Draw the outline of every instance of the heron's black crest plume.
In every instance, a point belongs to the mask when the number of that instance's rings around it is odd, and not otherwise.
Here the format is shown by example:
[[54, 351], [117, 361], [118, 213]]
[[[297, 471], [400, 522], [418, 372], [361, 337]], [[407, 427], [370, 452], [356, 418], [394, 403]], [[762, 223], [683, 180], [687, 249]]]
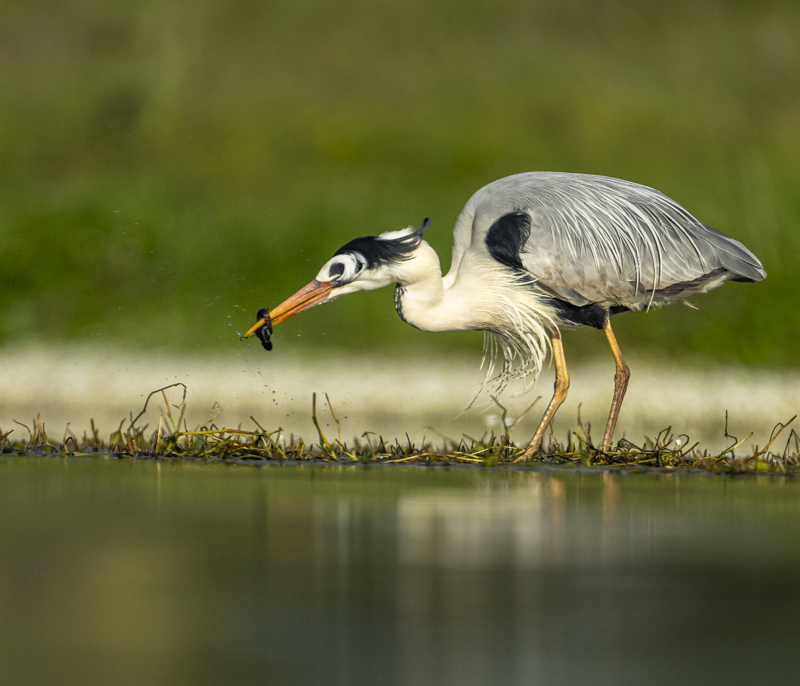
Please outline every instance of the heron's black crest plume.
[[432, 221], [430, 217], [426, 217], [417, 233], [420, 235], [424, 233], [428, 228], [430, 228]]
[[335, 255], [350, 253], [359, 253], [366, 259], [368, 269], [371, 269], [394, 262], [408, 260], [411, 254], [419, 245], [422, 239], [419, 232], [414, 232], [398, 238], [383, 238], [379, 236], [369, 236], [354, 239], [336, 251]]

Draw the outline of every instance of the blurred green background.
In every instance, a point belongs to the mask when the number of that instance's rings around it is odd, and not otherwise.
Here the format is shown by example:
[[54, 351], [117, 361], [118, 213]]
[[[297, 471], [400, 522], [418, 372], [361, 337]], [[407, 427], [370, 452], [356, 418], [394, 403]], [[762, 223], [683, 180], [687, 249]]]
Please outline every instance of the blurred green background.
[[[527, 170], [561, 170], [618, 176], [659, 188], [705, 222], [741, 240], [762, 259], [770, 278], [757, 285], [732, 284], [694, 301], [700, 312], [679, 306], [614, 319], [623, 350], [696, 355], [774, 367], [800, 363], [800, 317], [795, 301], [800, 279], [800, 4], [793, 0], [754, 3], [743, 1], [433, 0], [279, 0], [171, 0], [75, 1], [8, 0], [0, 5], [0, 341], [101, 341], [192, 350], [236, 345], [259, 307], [275, 305], [308, 281], [339, 246], [354, 237], [435, 220], [427, 236], [448, 266], [452, 226], [458, 212], [473, 191], [496, 178]], [[394, 312], [390, 288], [312, 310], [277, 329], [279, 347], [394, 350], [410, 344], [425, 351], [481, 346], [479, 333], [427, 335], [403, 324]], [[596, 348], [597, 337], [575, 334], [568, 344], [572, 352]]]

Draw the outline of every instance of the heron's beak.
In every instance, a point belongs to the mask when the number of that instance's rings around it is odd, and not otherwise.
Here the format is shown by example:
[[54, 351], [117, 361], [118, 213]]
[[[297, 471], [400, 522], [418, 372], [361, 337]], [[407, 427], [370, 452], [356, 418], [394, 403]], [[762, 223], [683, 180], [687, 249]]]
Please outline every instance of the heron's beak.
[[[341, 284], [330, 282], [321, 282], [316, 279], [269, 312], [272, 326], [276, 325], [292, 316], [328, 299], [331, 291]], [[255, 325], [244, 334], [243, 338], [251, 337], [260, 327], [266, 324], [265, 319], [260, 319]]]

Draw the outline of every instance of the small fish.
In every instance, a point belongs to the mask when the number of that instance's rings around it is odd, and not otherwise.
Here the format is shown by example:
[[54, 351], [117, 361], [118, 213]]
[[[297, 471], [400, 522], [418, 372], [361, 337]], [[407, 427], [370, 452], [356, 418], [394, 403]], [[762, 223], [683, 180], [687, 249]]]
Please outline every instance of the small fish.
[[262, 308], [257, 313], [257, 320], [264, 320], [266, 323], [255, 332], [257, 337], [261, 340], [263, 348], [268, 351], [271, 351], [273, 347], [270, 337], [273, 331], [269, 312], [268, 308]]

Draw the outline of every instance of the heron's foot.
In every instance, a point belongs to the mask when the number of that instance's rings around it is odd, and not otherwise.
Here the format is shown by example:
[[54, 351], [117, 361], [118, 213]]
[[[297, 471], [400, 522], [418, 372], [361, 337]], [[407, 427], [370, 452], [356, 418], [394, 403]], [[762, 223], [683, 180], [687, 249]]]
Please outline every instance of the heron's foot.
[[[614, 434], [616, 422], [616, 417], [611, 417], [604, 433], [603, 439], [597, 449], [603, 452], [612, 452], [616, 447], [614, 440]], [[612, 412], [615, 410], [612, 407]]]
[[532, 459], [534, 455], [541, 451], [539, 445], [533, 446], [529, 445], [527, 449], [520, 455], [512, 461], [512, 464], [517, 464], [522, 462], [526, 462]]

